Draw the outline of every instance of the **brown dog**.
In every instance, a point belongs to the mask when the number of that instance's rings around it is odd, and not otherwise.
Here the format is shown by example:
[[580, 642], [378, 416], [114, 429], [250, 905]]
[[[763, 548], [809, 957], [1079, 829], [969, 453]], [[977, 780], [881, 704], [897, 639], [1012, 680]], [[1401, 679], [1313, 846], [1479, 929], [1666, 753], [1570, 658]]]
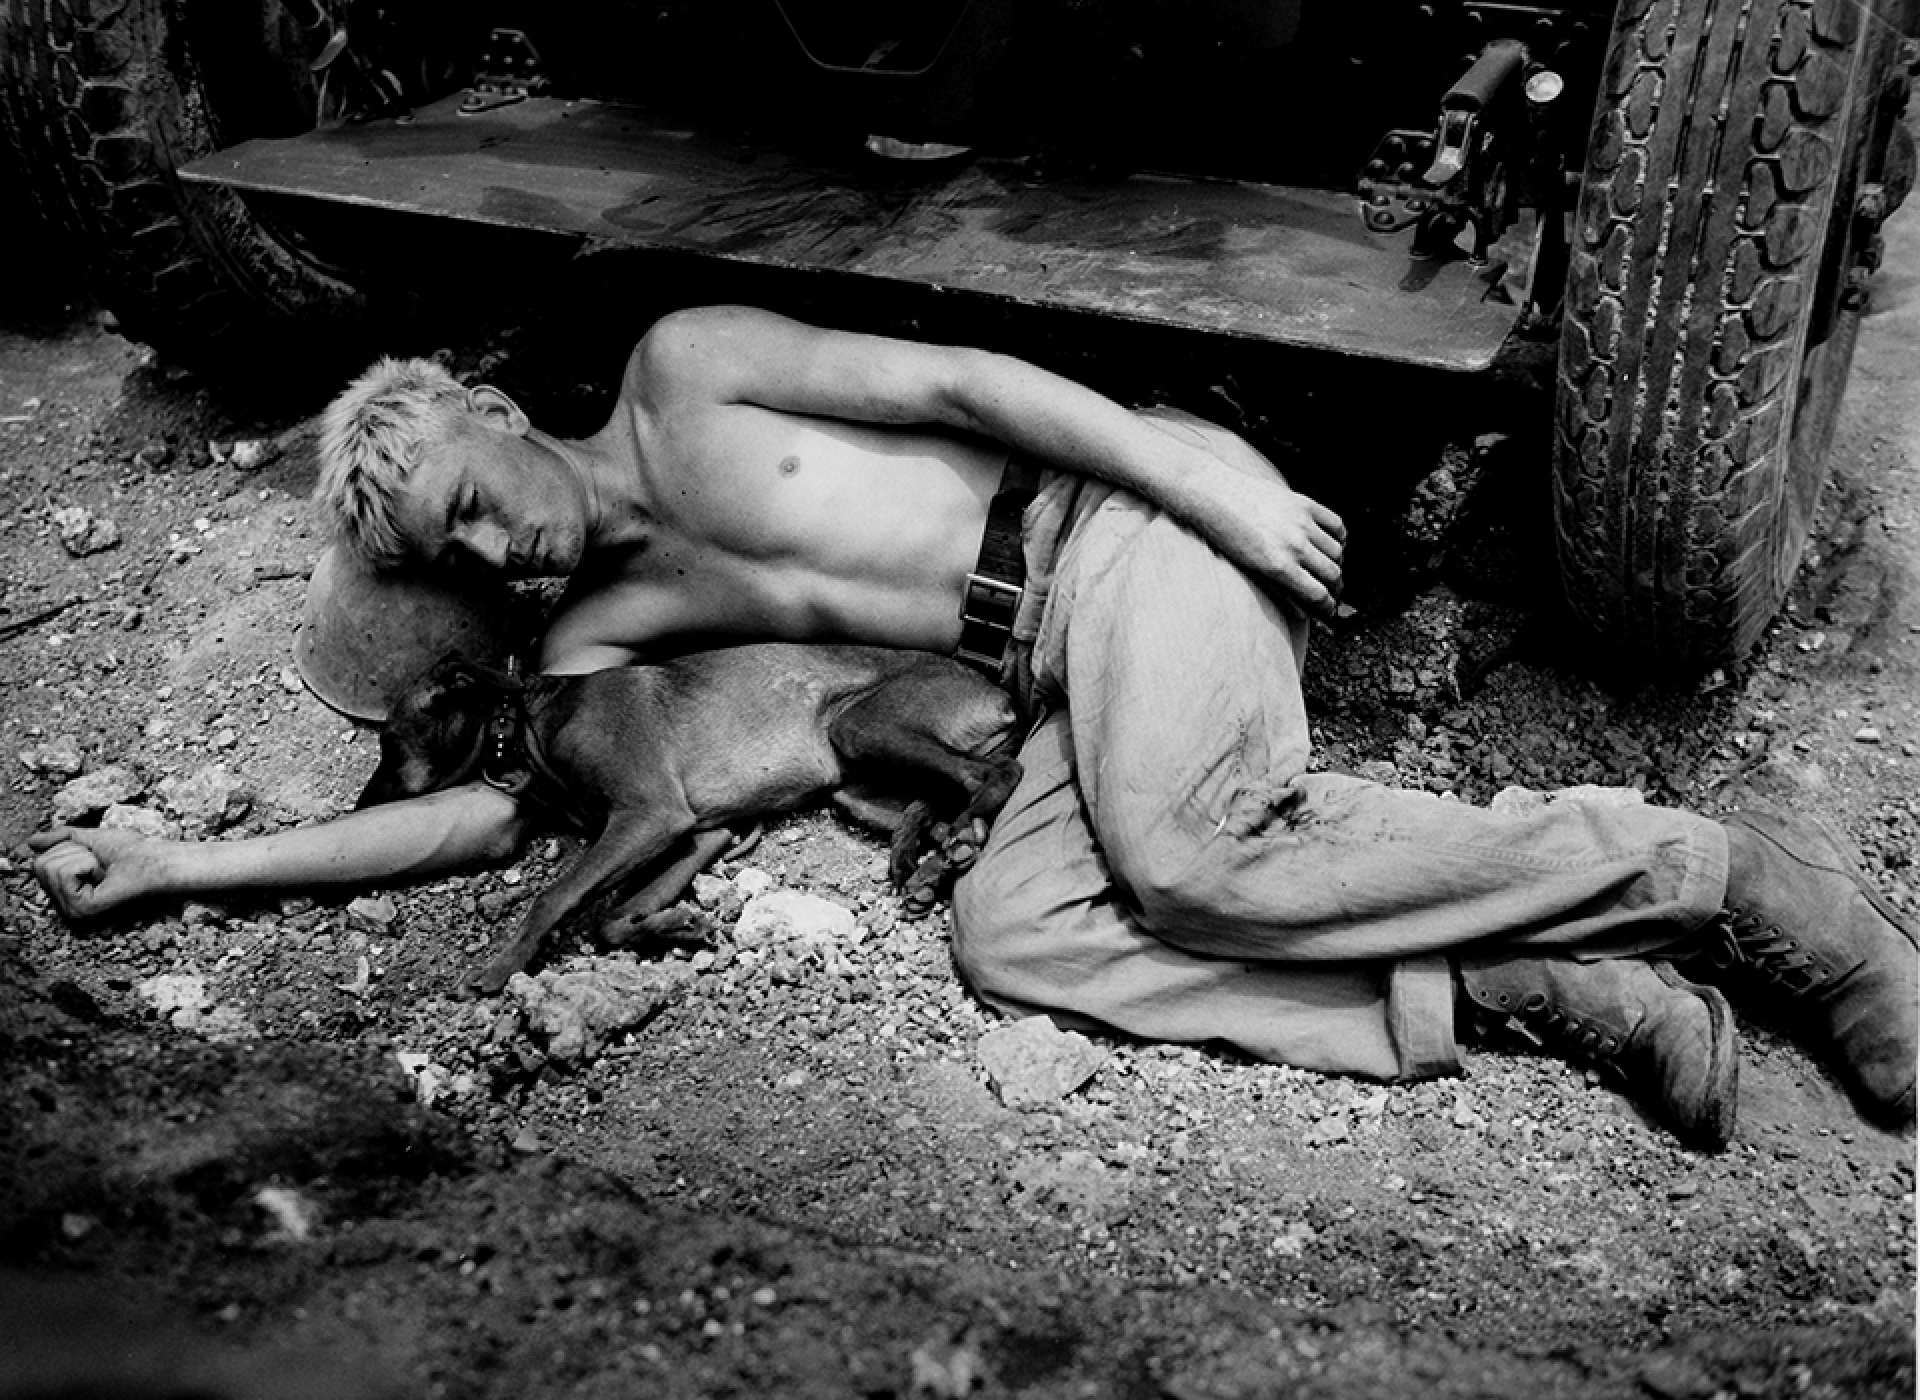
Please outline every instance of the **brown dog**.
[[[438, 663], [396, 703], [381, 735], [382, 758], [358, 806], [428, 793], [482, 776], [567, 829], [595, 836], [591, 844], [531, 906], [518, 931], [463, 981], [470, 991], [497, 993], [562, 921], [601, 896], [612, 903], [600, 927], [615, 937], [671, 903], [731, 839], [727, 828], [838, 792], [869, 788], [914, 797], [893, 825], [890, 871], [895, 884], [927, 904], [943, 877], [968, 864], [1021, 773], [1010, 749], [1016, 716], [1006, 694], [960, 662], [927, 653], [868, 647], [767, 644], [727, 648], [576, 676], [515, 677], [453, 657]], [[875, 820], [876, 807], [849, 793], [855, 813]]]

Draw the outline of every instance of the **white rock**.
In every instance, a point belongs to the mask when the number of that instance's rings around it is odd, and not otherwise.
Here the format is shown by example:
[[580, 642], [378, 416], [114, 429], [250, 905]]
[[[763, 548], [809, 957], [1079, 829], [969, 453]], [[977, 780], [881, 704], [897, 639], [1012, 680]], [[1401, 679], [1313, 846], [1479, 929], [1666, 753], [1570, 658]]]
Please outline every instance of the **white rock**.
[[424, 1106], [430, 1106], [447, 1091], [453, 1079], [446, 1068], [432, 1061], [428, 1055], [420, 1052], [395, 1052], [394, 1058], [412, 1082], [416, 1100]]
[[1304, 1221], [1293, 1221], [1277, 1231], [1269, 1246], [1270, 1252], [1284, 1258], [1299, 1258], [1305, 1250], [1317, 1237], [1317, 1232]]
[[315, 1204], [292, 1188], [266, 1185], [254, 1194], [254, 1202], [273, 1219], [275, 1227], [274, 1236], [292, 1242], [304, 1242], [313, 1235], [319, 1214]]
[[134, 993], [177, 1029], [194, 1032], [208, 1039], [220, 1042], [237, 1042], [257, 1038], [257, 1029], [234, 1007], [213, 1005], [204, 977], [198, 974], [161, 974], [136, 984]]
[[243, 439], [232, 443], [229, 448], [226, 461], [241, 471], [257, 470], [272, 461], [279, 454], [275, 444], [266, 439]]
[[1047, 1157], [1028, 1158], [1014, 1163], [1010, 1173], [1017, 1186], [1034, 1202], [1060, 1207], [1072, 1212], [1104, 1214], [1125, 1204], [1130, 1192], [1126, 1178], [1095, 1155], [1082, 1149], [1069, 1148]]
[[63, 735], [19, 752], [18, 757], [23, 766], [33, 772], [68, 778], [79, 776], [84, 765], [83, 755], [76, 741]]
[[1469, 1095], [1463, 1092], [1455, 1094], [1452, 1112], [1453, 1126], [1464, 1129], [1470, 1129], [1485, 1125], [1486, 1120], [1477, 1109]]
[[348, 922], [354, 926], [370, 932], [384, 932], [394, 924], [398, 916], [397, 904], [389, 895], [357, 897], [347, 905]]
[[162, 814], [148, 807], [122, 803], [115, 803], [107, 807], [101, 815], [99, 825], [103, 828], [129, 831], [139, 835], [162, 840], [178, 839], [179, 825], [170, 821]]
[[57, 791], [53, 798], [53, 813], [56, 823], [68, 823], [92, 816], [117, 803], [127, 802], [141, 793], [144, 785], [138, 775], [131, 769], [122, 765], [110, 765], [73, 780]]
[[852, 940], [855, 914], [847, 907], [807, 892], [773, 889], [748, 899], [732, 935], [737, 946], [750, 947], [794, 941], [823, 946]]
[[700, 908], [711, 911], [717, 907], [732, 886], [731, 882], [704, 873], [695, 875], [691, 883], [692, 898]]
[[534, 975], [514, 974], [505, 991], [519, 1005], [529, 1030], [544, 1039], [549, 1056], [563, 1061], [586, 1061], [598, 1055], [612, 1036], [644, 1022], [679, 993], [696, 974], [681, 964], [641, 964], [628, 957], [583, 957]]
[[1077, 1032], [1063, 1031], [1044, 1015], [1034, 1015], [999, 1026], [983, 1034], [977, 1044], [978, 1056], [1006, 1107], [1025, 1110], [1053, 1105], [1088, 1081], [1107, 1059], [1107, 1052]]
[[1317, 1147], [1328, 1146], [1349, 1141], [1351, 1137], [1351, 1123], [1346, 1111], [1336, 1111], [1328, 1113], [1309, 1127], [1304, 1140], [1308, 1146]]
[[161, 1015], [170, 1017], [178, 1011], [201, 1012], [210, 1005], [205, 977], [195, 974], [159, 974], [135, 985], [135, 993]]
[[69, 506], [53, 510], [52, 519], [64, 548], [74, 557], [83, 557], [113, 548], [120, 543], [120, 532], [112, 520], [95, 514], [84, 506]]
[[764, 870], [752, 867], [741, 869], [734, 877], [732, 883], [735, 890], [742, 899], [749, 900], [772, 889], [776, 883], [774, 877]]
[[241, 779], [223, 764], [214, 764], [189, 774], [170, 776], [159, 783], [159, 796], [166, 810], [180, 821], [183, 832], [191, 839], [204, 839], [227, 829], [246, 816], [251, 807], [251, 796]]

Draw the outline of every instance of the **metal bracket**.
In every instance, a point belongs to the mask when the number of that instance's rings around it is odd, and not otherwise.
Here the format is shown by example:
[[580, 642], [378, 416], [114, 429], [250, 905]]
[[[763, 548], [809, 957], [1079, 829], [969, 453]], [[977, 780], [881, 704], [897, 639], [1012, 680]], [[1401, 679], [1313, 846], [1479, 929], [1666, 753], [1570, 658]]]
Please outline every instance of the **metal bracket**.
[[1432, 167], [1437, 142], [1434, 133], [1408, 129], [1389, 131], [1376, 147], [1359, 180], [1359, 210], [1364, 226], [1375, 233], [1395, 233], [1420, 223], [1434, 204], [1438, 192], [1419, 179], [1417, 172], [1423, 166]]
[[1437, 188], [1448, 184], [1465, 170], [1473, 150], [1477, 113], [1462, 108], [1443, 109], [1437, 139], [1437, 149], [1431, 165], [1421, 177], [1424, 183]]
[[543, 93], [551, 85], [544, 64], [535, 46], [523, 31], [510, 28], [493, 28], [479, 54], [473, 79], [458, 108], [460, 115], [471, 115], [514, 104]]
[[1508, 174], [1516, 146], [1524, 140], [1517, 105], [1528, 60], [1526, 47], [1513, 39], [1491, 43], [1443, 97], [1436, 126], [1431, 132], [1404, 129], [1387, 132], [1366, 164], [1358, 182], [1361, 220], [1370, 231], [1388, 233], [1415, 227], [1414, 256], [1442, 254], [1463, 227], [1473, 228], [1472, 262], [1485, 262], [1489, 247], [1515, 218], [1517, 204]]

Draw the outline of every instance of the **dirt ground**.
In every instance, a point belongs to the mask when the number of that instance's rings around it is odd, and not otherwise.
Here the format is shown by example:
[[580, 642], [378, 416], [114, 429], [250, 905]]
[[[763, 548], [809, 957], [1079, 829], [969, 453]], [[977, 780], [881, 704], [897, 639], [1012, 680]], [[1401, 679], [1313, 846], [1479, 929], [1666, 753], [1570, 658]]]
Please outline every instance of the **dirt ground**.
[[[1686, 1152], [1593, 1078], [1554, 1059], [1477, 1050], [1465, 1079], [1386, 1087], [1095, 1034], [1091, 1079], [1040, 1107], [1011, 1107], [978, 1048], [999, 1022], [961, 989], [947, 953], [944, 908], [914, 920], [886, 888], [876, 841], [822, 812], [789, 819], [702, 889], [722, 928], [715, 944], [646, 954], [678, 975], [664, 1007], [586, 1055], [541, 1038], [511, 1002], [455, 999], [453, 981], [565, 855], [547, 840], [509, 869], [399, 891], [154, 909], [96, 930], [64, 927], [33, 886], [22, 841], [64, 802], [147, 828], [245, 836], [342, 810], [372, 767], [376, 742], [308, 695], [289, 666], [292, 628], [315, 552], [310, 415], [245, 407], [122, 339], [53, 286], [0, 321], [0, 1013], [0, 1336], [0, 1395], [465, 1396], [1100, 1396], [1208, 1400], [1275, 1395], [1902, 1396], [1914, 1393], [1914, 1141], [1865, 1127], [1822, 1071], [1766, 1028], [1746, 1029], [1738, 1141], [1718, 1157]], [[1416, 490], [1379, 513], [1355, 577], [1356, 616], [1320, 641], [1312, 683], [1320, 764], [1483, 802], [1507, 786], [1616, 785], [1712, 813], [1760, 803], [1820, 813], [1848, 832], [1896, 905], [1920, 903], [1920, 218], [1901, 217], [1862, 337], [1817, 541], [1788, 607], [1752, 661], [1683, 689], [1612, 691], [1554, 646], [1533, 515], [1500, 502], [1535, 498], [1544, 460], [1527, 414], [1439, 450]], [[843, 910], [834, 935], [748, 940], [729, 920], [758, 887], [814, 894]], [[479, 335], [449, 345], [455, 364], [513, 379], [513, 339]]]

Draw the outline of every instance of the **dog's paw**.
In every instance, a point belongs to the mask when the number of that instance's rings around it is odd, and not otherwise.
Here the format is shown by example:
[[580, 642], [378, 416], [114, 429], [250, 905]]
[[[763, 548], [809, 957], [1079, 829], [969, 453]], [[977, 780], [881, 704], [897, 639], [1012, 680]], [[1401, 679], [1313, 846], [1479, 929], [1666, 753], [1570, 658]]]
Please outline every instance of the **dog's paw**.
[[948, 885], [951, 869], [943, 855], [936, 851], [924, 857], [899, 885], [901, 901], [910, 915], [916, 917], [926, 914], [938, 903]]
[[711, 947], [717, 942], [718, 925], [712, 916], [700, 908], [682, 903], [644, 916], [617, 916], [603, 923], [598, 931], [598, 941], [611, 948], [624, 948], [644, 943], [667, 943], [684, 946]]
[[524, 964], [518, 960], [497, 957], [465, 974], [456, 985], [456, 991], [461, 995], [472, 998], [495, 997], [502, 991], [515, 973], [523, 970]]
[[939, 853], [947, 863], [951, 874], [957, 876], [964, 873], [974, 865], [986, 843], [989, 831], [988, 823], [982, 819], [975, 818], [956, 825], [943, 833], [939, 841]]
[[937, 847], [948, 831], [945, 825], [934, 821], [931, 805], [922, 800], [915, 800], [904, 809], [894, 829], [890, 846], [889, 879], [896, 890], [905, 890], [928, 848]]
[[896, 885], [909, 912], [917, 916], [927, 912], [950, 891], [952, 881], [970, 869], [977, 860], [987, 836], [986, 822], [977, 819], [951, 826], [936, 824], [929, 832], [935, 848], [916, 862], [903, 878], [896, 876]]

